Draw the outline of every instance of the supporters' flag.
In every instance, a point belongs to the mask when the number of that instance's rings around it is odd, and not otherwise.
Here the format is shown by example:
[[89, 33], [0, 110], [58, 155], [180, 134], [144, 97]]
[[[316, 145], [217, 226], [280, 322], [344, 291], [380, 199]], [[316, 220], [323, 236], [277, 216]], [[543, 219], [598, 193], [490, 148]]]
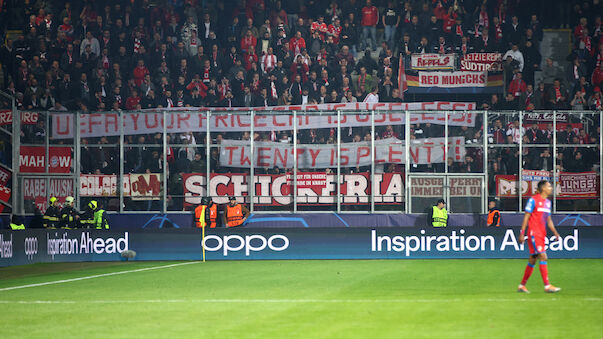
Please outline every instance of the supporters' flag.
[[406, 92], [408, 88], [407, 83], [404, 65], [404, 56], [401, 52], [399, 60], [398, 77], [398, 87], [400, 91], [400, 99], [404, 100], [404, 92]]
[[9, 203], [11, 195], [11, 189], [7, 187], [3, 186], [0, 186], [0, 202], [7, 203]]

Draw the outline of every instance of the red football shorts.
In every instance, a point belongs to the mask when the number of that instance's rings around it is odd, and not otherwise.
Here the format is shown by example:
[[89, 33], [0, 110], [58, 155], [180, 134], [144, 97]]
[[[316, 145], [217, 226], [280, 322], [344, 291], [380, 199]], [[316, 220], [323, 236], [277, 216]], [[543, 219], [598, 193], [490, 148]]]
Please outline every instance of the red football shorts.
[[545, 236], [543, 235], [538, 235], [530, 234], [528, 237], [528, 246], [530, 254], [531, 255], [535, 255], [543, 253], [545, 253]]

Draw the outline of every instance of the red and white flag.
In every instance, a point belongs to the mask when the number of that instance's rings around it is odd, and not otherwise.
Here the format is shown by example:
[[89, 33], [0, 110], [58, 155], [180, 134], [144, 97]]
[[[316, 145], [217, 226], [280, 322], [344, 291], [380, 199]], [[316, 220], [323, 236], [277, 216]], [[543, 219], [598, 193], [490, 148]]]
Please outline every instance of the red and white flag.
[[400, 91], [400, 99], [404, 100], [404, 94], [408, 89], [407, 82], [404, 65], [404, 56], [401, 52], [399, 59], [398, 78], [398, 87]]

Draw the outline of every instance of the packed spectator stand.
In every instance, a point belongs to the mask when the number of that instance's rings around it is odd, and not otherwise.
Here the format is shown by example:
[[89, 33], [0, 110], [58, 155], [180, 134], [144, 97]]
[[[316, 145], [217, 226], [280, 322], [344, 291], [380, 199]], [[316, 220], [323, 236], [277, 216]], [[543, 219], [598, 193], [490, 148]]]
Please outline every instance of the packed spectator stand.
[[[541, 47], [544, 25], [540, 14], [571, 3], [560, 2], [543, 11], [542, 1], [326, 1], [301, 0], [197, 1], [112, 1], [44, 1], [4, 2], [4, 30], [22, 30], [15, 39], [6, 39], [0, 50], [4, 80], [3, 90], [15, 97], [18, 110], [95, 112], [181, 107], [266, 107], [280, 105], [364, 102], [378, 95], [378, 102], [400, 102], [412, 100], [398, 88], [398, 57], [408, 64], [411, 53], [447, 53], [500, 52], [503, 56], [502, 71], [505, 75], [505, 92], [488, 96], [475, 96], [479, 108], [490, 110], [602, 110], [601, 87], [603, 80], [603, 46], [600, 2], [572, 5], [572, 15], [555, 22], [550, 15], [545, 26], [558, 28], [559, 23], [571, 26], [573, 49], [566, 60], [542, 60]], [[569, 146], [553, 151], [553, 125], [525, 122], [520, 127], [517, 114], [491, 114], [473, 128], [452, 127], [449, 136], [461, 136], [479, 146], [486, 128], [490, 144], [518, 146], [520, 137], [524, 148], [494, 147], [488, 150], [490, 173], [518, 175], [520, 151], [524, 169], [586, 172], [599, 166], [600, 115], [592, 114], [585, 119], [567, 117], [568, 131], [557, 132], [557, 144]], [[180, 174], [206, 171], [205, 135], [203, 131], [168, 135], [169, 190], [175, 196], [182, 192]], [[126, 147], [124, 173], [160, 172], [163, 166], [162, 135], [127, 135], [123, 143], [146, 147]], [[82, 139], [83, 155], [81, 161], [81, 173], [114, 174], [119, 173], [118, 137]], [[470, 146], [466, 160], [449, 164], [451, 173], [482, 173], [483, 148]], [[307, 144], [336, 143], [333, 129], [300, 131], [299, 142]], [[36, 125], [23, 127], [22, 144], [43, 144], [48, 129], [42, 118]], [[410, 127], [411, 138], [444, 137], [443, 126], [423, 124]], [[342, 143], [371, 140], [370, 128], [355, 128], [342, 136]], [[376, 128], [375, 139], [406, 136], [400, 125]], [[254, 140], [293, 142], [291, 133], [255, 133]], [[234, 133], [212, 133], [212, 145], [227, 139], [248, 140], [252, 135]], [[218, 174], [232, 171], [220, 167], [212, 147], [210, 169]], [[413, 166], [415, 172], [440, 172], [439, 164]], [[552, 152], [558, 151], [557, 164], [552, 164]], [[182, 210], [182, 204], [174, 201], [173, 210]], [[575, 122], [581, 125], [575, 130], [568, 125]], [[382, 170], [400, 171], [395, 165]]]

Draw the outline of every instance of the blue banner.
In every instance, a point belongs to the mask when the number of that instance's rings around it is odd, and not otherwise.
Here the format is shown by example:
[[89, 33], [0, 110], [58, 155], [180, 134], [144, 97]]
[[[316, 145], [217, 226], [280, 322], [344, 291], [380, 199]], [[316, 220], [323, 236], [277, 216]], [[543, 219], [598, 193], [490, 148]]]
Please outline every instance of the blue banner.
[[[306, 259], [402, 259], [425, 258], [524, 258], [528, 256], [527, 248], [517, 242], [518, 228], [475, 228], [451, 227], [442, 229], [390, 227], [366, 227], [362, 228], [252, 228], [208, 229], [205, 239], [206, 260]], [[136, 260], [201, 260], [201, 230], [191, 229], [162, 229], [160, 230], [111, 231], [83, 230], [46, 230], [0, 231], [0, 266], [27, 264], [39, 262], [116, 261], [122, 260], [120, 253], [127, 250], [137, 251]], [[549, 236], [547, 252], [551, 258], [603, 258], [603, 227], [560, 227], [561, 240], [555, 241]]]

